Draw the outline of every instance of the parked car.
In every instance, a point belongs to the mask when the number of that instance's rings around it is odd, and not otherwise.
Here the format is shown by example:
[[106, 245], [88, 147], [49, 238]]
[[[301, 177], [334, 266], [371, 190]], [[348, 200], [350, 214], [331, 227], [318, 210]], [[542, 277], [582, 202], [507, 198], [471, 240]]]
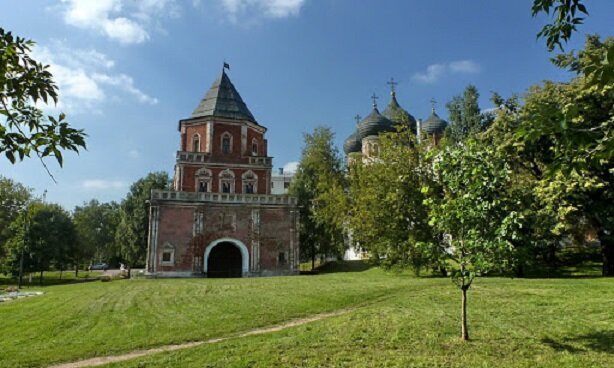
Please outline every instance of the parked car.
[[108, 264], [104, 263], [99, 263], [91, 265], [90, 264], [89, 269], [90, 271], [95, 270], [100, 270], [105, 271], [109, 268]]

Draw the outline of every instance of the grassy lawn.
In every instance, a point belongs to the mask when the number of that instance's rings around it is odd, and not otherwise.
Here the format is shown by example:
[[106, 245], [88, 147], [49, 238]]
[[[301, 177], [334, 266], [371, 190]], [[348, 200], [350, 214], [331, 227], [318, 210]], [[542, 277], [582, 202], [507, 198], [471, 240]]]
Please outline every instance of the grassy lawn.
[[110, 282], [92, 282], [30, 289], [44, 291], [45, 295], [0, 304], [0, 367], [19, 367], [42, 366], [55, 362], [76, 360], [82, 358], [127, 352], [137, 349], [219, 336], [277, 323], [290, 319], [367, 302], [397, 292], [408, 284], [404, 278], [387, 275], [377, 269], [363, 272], [339, 273], [320, 276], [302, 276], [269, 278], [227, 279], [118, 280]]
[[[56, 271], [48, 271], [43, 273], [43, 286], [64, 284], [87, 281], [88, 279], [98, 277], [104, 273], [101, 271], [94, 271], [80, 270], [77, 277], [75, 277], [75, 273], [73, 269], [72, 271], [66, 271], [62, 272]], [[31, 284], [29, 278], [29, 274], [25, 273], [23, 277], [23, 282], [22, 287], [26, 289], [29, 287], [40, 287], [39, 282], [40, 273], [31, 273]], [[18, 282], [17, 277], [11, 277], [1, 274], [0, 275], [0, 288], [13, 287], [17, 286]]]
[[323, 367], [614, 367], [614, 280], [597, 278], [551, 279], [517, 279], [493, 278], [477, 280], [469, 293], [469, 328], [472, 341], [463, 344], [457, 337], [459, 326], [460, 294], [447, 278], [416, 278], [401, 274], [388, 274], [376, 269], [346, 267], [344, 272], [305, 276], [249, 279], [135, 280], [52, 286], [43, 288], [44, 296], [0, 304], [0, 367], [44, 366], [51, 363], [126, 352], [137, 349], [222, 336], [303, 316], [356, 305], [357, 309], [347, 314], [265, 335], [240, 338], [170, 353], [163, 353], [113, 365], [117, 367]]

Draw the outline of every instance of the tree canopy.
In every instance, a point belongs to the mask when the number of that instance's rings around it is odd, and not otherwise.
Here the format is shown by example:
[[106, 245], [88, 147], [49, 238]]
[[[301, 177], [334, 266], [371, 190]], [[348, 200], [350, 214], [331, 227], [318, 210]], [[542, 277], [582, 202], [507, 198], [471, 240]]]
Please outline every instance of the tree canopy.
[[57, 87], [54, 82], [48, 67], [33, 59], [30, 55], [34, 42], [14, 35], [0, 28], [0, 117], [0, 152], [12, 163], [30, 156], [33, 152], [41, 161], [48, 174], [52, 177], [43, 159], [50, 156], [55, 158], [59, 165], [63, 165], [62, 149], [78, 152], [80, 148], [86, 148], [84, 131], [72, 128], [66, 121], [63, 112], [57, 117], [50, 115], [45, 116], [42, 110], [37, 107], [37, 103], [57, 103], [58, 99]]

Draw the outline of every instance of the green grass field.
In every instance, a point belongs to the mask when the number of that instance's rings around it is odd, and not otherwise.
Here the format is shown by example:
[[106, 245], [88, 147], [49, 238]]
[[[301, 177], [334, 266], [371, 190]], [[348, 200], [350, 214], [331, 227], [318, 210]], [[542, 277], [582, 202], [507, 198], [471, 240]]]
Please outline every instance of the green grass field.
[[325, 311], [356, 307], [349, 313], [269, 334], [240, 338], [170, 353], [162, 353], [110, 366], [125, 367], [467, 367], [614, 367], [614, 280], [597, 278], [552, 279], [523, 279], [485, 278], [477, 280], [469, 295], [469, 327], [472, 340], [465, 344], [458, 339], [460, 294], [447, 278], [417, 278], [404, 274], [393, 274], [363, 267], [345, 267], [343, 272], [306, 276], [247, 279], [132, 280], [41, 287], [44, 296], [0, 304], [0, 367], [28, 367], [132, 351], [138, 349], [223, 336]]

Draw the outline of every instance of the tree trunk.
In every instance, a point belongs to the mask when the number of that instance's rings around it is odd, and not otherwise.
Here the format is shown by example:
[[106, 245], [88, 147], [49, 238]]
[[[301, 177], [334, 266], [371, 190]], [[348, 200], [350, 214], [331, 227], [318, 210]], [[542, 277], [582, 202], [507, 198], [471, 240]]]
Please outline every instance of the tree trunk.
[[39, 285], [43, 286], [42, 285], [43, 279], [43, 272], [45, 271], [41, 270], [40, 272], [39, 281]]
[[611, 239], [607, 235], [603, 234], [605, 232], [600, 230], [600, 239], [602, 251], [602, 258], [603, 262], [602, 271], [602, 276], [610, 277], [614, 277], [614, 244]]
[[62, 280], [63, 270], [64, 269], [60, 269], [60, 278], [58, 279]]
[[467, 291], [468, 287], [464, 286], [460, 289], [462, 290], [461, 321], [461, 339], [465, 341], [469, 340], [469, 337], [467, 325]]

